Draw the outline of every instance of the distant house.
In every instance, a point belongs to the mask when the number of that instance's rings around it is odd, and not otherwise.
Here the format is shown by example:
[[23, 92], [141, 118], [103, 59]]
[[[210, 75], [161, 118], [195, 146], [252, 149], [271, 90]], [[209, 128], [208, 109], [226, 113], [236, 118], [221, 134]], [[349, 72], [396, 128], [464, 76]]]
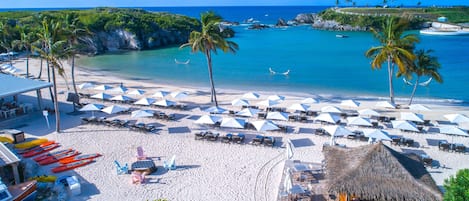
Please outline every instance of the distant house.
[[418, 201], [423, 200], [442, 201], [442, 195], [431, 176], [420, 161], [412, 155], [404, 155], [380, 143], [350, 149], [332, 146], [326, 146], [323, 150], [325, 158], [326, 172], [326, 179], [328, 179], [328, 192], [332, 195], [338, 196], [338, 201], [357, 200], [377, 200], [384, 201], [388, 200], [397, 201]]
[[447, 17], [441, 16], [443, 17], [438, 17], [437, 20], [439, 22], [447, 22], [448, 21]]

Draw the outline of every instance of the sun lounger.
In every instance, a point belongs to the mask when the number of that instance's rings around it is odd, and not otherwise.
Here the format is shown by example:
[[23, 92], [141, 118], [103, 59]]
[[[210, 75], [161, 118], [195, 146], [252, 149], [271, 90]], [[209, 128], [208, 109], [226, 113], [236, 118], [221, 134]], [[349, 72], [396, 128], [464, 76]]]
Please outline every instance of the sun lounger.
[[118, 175], [123, 174], [128, 174], [129, 172], [128, 166], [127, 162], [124, 166], [121, 166], [119, 162], [116, 159], [114, 162], [116, 167], [117, 173]]
[[232, 141], [235, 143], [241, 144], [244, 140], [245, 139], [245, 135], [240, 133], [236, 135], [233, 135], [232, 137]]
[[227, 134], [226, 135], [222, 137], [221, 141], [225, 143], [227, 143], [231, 142], [233, 138], [232, 139], [233, 135], [234, 134], [229, 133]]
[[263, 143], [266, 147], [267, 146], [273, 147], [275, 142], [275, 138], [270, 136], [265, 136], [263, 139]]
[[147, 173], [146, 172], [142, 172], [134, 171], [132, 173], [132, 183], [135, 184], [140, 184], [144, 183], [145, 177]]
[[204, 139], [204, 135], [205, 136], [207, 132], [199, 132], [195, 133], [195, 140], [200, 140]]
[[137, 146], [137, 156], [136, 154], [137, 160], [146, 160], [147, 158], [147, 157], [144, 153], [143, 149], [140, 145], [138, 148]]
[[175, 170], [177, 167], [175, 161], [175, 157], [177, 156], [173, 155], [170, 161], [164, 161], [163, 163], [163, 167], [168, 170]]
[[211, 133], [211, 132], [207, 134], [204, 136], [204, 140], [205, 139], [209, 141], [216, 141], [218, 138], [219, 134], [217, 133]]
[[264, 137], [260, 135], [257, 135], [256, 137], [252, 139], [251, 144], [255, 145], [259, 145], [263, 143], [264, 139]]

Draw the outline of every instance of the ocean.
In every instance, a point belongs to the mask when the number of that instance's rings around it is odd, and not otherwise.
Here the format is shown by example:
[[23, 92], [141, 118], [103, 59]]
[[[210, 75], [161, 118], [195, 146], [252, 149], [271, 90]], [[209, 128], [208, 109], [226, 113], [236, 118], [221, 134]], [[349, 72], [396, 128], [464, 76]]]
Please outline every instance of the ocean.
[[[230, 39], [238, 44], [240, 49], [234, 54], [220, 52], [213, 56], [213, 62], [215, 85], [218, 88], [280, 92], [294, 92], [338, 96], [345, 97], [349, 96], [366, 98], [387, 97], [389, 93], [386, 67], [380, 70], [371, 70], [370, 60], [364, 56], [365, 51], [378, 43], [369, 32], [343, 32], [315, 30], [308, 26], [299, 26], [284, 28], [272, 28], [261, 30], [248, 30], [246, 24], [232, 27], [236, 32], [236, 36]], [[191, 53], [189, 49], [179, 49], [178, 46], [154, 50], [113, 53], [90, 57], [79, 58], [78, 65], [93, 69], [103, 70], [116, 75], [136, 79], [147, 79], [153, 82], [191, 86], [209, 87], [209, 83], [205, 56], [200, 53]], [[442, 84], [432, 81], [427, 87], [418, 87], [416, 95], [420, 101], [463, 104], [469, 104], [469, 94], [464, 90], [469, 84], [469, 36], [429, 36], [421, 35], [417, 48], [432, 49], [442, 66], [440, 70], [444, 80]], [[275, 24], [279, 17], [289, 21], [299, 13], [319, 12], [327, 7], [317, 7], [300, 6], [296, 7], [186, 7], [143, 8], [150, 11], [162, 11], [187, 15], [198, 18], [201, 12], [212, 10], [221, 15], [225, 20], [241, 22], [247, 19], [252, 18], [266, 24]], [[394, 86], [397, 97], [404, 99], [409, 97], [413, 87], [406, 85], [401, 78], [395, 78]], [[349, 38], [337, 38], [335, 34], [347, 34]], [[189, 64], [178, 64], [174, 60], [183, 61], [190, 60]], [[270, 74], [269, 67], [278, 74]], [[287, 76], [280, 73], [290, 71]], [[408, 33], [418, 33], [418, 31], [412, 31]]]

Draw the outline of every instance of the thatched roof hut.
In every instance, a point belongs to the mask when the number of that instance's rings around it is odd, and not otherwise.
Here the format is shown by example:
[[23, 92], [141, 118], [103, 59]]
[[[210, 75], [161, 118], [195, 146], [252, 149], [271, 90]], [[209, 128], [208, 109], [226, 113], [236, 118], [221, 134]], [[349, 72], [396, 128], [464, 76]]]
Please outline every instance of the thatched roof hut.
[[324, 151], [326, 166], [326, 177], [329, 181], [328, 188], [329, 193], [334, 194], [340, 194], [353, 195], [364, 200], [378, 200], [383, 201], [387, 200], [398, 201], [442, 200], [442, 195], [431, 176], [417, 157], [402, 154], [380, 143], [355, 148], [348, 149], [332, 146], [324, 147]]

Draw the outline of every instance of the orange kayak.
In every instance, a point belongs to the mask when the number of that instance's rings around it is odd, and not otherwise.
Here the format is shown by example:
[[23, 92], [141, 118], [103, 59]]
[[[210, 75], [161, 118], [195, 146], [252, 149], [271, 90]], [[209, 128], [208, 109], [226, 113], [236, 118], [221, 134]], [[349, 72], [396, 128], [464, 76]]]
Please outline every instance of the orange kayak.
[[70, 148], [68, 149], [58, 151], [45, 154], [42, 155], [34, 158], [35, 161], [38, 162], [52, 156], [57, 157], [68, 153], [69, 152], [75, 151], [74, 150]]
[[64, 154], [62, 154], [58, 156], [50, 156], [38, 162], [41, 165], [46, 165], [54, 163], [62, 159], [66, 159], [67, 158], [76, 156], [80, 154], [80, 152], [76, 151], [72, 151]]
[[98, 153], [93, 153], [95, 154], [78, 155], [80, 156], [71, 157], [60, 160], [59, 159], [59, 163], [63, 164], [67, 164], [83, 160], [93, 159], [98, 157], [102, 156], [102, 155]]
[[77, 161], [75, 162], [62, 165], [60, 165], [52, 169], [53, 174], [54, 173], [57, 173], [73, 169], [89, 164], [95, 161], [91, 159], [87, 159], [89, 160], [85, 160]]
[[47, 146], [37, 148], [39, 149], [34, 149], [26, 152], [22, 154], [22, 156], [27, 158], [30, 157], [35, 156], [40, 154], [54, 149], [59, 147], [60, 145], [56, 143], [54, 143]]

